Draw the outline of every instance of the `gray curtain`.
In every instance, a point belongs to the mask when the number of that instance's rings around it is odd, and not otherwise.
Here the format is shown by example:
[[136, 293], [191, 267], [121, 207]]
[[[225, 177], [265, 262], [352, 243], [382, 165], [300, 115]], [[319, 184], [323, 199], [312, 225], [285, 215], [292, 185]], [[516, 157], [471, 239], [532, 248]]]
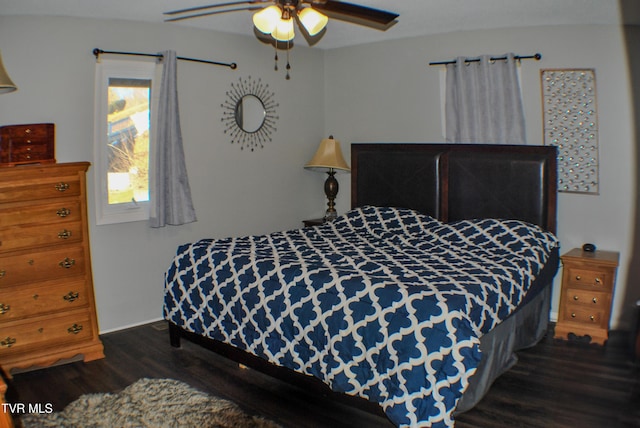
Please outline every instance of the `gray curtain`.
[[513, 53], [498, 56], [508, 59], [492, 61], [490, 55], [482, 55], [479, 62], [465, 62], [465, 58], [458, 57], [455, 64], [448, 64], [446, 72], [446, 140], [451, 143], [484, 143], [507, 144], [525, 144], [525, 121], [517, 70]]
[[177, 85], [177, 59], [175, 51], [163, 51], [163, 68], [159, 100], [156, 133], [155, 160], [153, 164], [152, 195], [150, 218], [151, 227], [163, 227], [167, 225], [179, 225], [193, 222], [197, 220], [193, 206], [183, 149], [179, 115]]

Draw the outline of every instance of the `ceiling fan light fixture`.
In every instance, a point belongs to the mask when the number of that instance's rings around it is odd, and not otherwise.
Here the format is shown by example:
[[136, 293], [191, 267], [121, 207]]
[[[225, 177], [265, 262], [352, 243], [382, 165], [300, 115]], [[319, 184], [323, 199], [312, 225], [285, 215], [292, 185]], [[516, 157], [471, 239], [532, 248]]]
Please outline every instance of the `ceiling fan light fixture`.
[[328, 22], [328, 18], [326, 15], [322, 14], [310, 7], [306, 7], [298, 13], [298, 17], [300, 21], [310, 36], [314, 36], [324, 29]]
[[278, 23], [281, 18], [282, 12], [279, 7], [275, 5], [272, 5], [268, 7], [261, 10], [253, 15], [253, 22], [256, 28], [263, 33], [267, 34], [271, 34], [275, 30]]
[[279, 19], [274, 30], [271, 33], [272, 37], [278, 41], [291, 41], [295, 36], [293, 20], [292, 17], [288, 19]]

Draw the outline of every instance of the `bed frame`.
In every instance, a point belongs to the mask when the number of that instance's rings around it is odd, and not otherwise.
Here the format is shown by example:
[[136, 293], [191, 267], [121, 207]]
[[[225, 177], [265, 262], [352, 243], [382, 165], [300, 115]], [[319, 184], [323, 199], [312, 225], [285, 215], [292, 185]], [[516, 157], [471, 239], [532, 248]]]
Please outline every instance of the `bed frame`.
[[[378, 144], [351, 144], [351, 208], [367, 205], [390, 206], [415, 209], [443, 221], [451, 221], [474, 218], [503, 218], [524, 220], [536, 224], [549, 231], [556, 232], [556, 147], [550, 146], [475, 145], [378, 143]], [[467, 391], [459, 402], [456, 414], [470, 409], [482, 398], [496, 378], [516, 363], [515, 351], [535, 344], [543, 337], [547, 329], [551, 292], [550, 285], [558, 267], [556, 255], [545, 268], [547, 286], [524, 306], [480, 340], [483, 357]], [[343, 402], [385, 417], [379, 405], [365, 399], [334, 392], [320, 380], [270, 363], [260, 358], [226, 344], [188, 332], [169, 322], [170, 344], [179, 348], [181, 338], [185, 338], [242, 364], [324, 396], [331, 396]]]

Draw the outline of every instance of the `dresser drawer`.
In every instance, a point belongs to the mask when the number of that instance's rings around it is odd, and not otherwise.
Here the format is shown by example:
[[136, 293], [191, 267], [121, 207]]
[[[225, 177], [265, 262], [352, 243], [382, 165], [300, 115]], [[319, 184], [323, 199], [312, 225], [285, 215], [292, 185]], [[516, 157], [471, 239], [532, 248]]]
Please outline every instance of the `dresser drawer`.
[[68, 222], [81, 221], [80, 203], [76, 198], [52, 203], [34, 205], [27, 205], [3, 209], [0, 209], [0, 227], [6, 227], [30, 224], [56, 223], [61, 224]]
[[70, 196], [79, 196], [81, 192], [80, 179], [76, 176], [70, 177], [50, 177], [42, 178], [38, 181], [25, 180], [20, 183], [0, 183], [0, 203], [20, 202], [20, 201], [67, 197]]
[[38, 320], [3, 326], [0, 338], [0, 358], [6, 354], [17, 353], [35, 348], [41, 348], [45, 346], [57, 346], [68, 343], [82, 341], [91, 339], [93, 334], [92, 332], [93, 328], [89, 312], [87, 311], [55, 318], [47, 317], [43, 317]]
[[583, 268], [573, 267], [564, 267], [569, 270], [568, 277], [568, 282], [567, 286], [572, 287], [605, 291], [611, 291], [613, 279], [607, 271], [603, 270], [591, 270]]
[[0, 229], [0, 253], [8, 251], [12, 251], [29, 248], [40, 248], [44, 246], [82, 242], [83, 236], [83, 229], [80, 222], [61, 224], [50, 224], [39, 226], [16, 227]]
[[87, 307], [89, 301], [84, 280], [75, 280], [62, 282], [44, 283], [37, 287], [22, 287], [0, 288], [0, 325], [5, 322], [27, 317]]
[[80, 275], [84, 274], [85, 270], [85, 265], [84, 252], [82, 246], [73, 246], [54, 250], [17, 255], [4, 256], [0, 257], [0, 287], [17, 285], [27, 283], [32, 284], [36, 282]]

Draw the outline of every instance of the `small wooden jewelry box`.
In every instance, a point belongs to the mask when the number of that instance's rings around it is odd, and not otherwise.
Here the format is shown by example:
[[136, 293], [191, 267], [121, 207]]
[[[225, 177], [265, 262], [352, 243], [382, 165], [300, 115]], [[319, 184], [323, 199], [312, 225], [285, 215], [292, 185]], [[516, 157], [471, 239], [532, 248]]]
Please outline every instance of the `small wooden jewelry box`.
[[22, 164], [41, 163], [55, 163], [55, 126], [51, 123], [12, 125], [0, 127], [0, 166], [4, 167]]

